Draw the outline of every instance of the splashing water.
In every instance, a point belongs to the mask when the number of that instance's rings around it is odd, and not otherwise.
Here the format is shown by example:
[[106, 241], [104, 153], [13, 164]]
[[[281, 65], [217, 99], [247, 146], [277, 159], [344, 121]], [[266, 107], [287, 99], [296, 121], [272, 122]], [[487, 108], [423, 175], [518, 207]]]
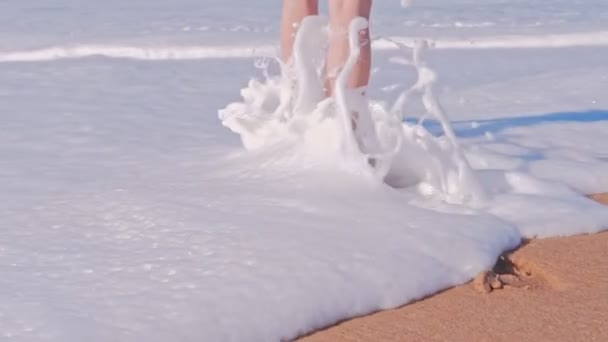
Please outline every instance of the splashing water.
[[[367, 27], [367, 21], [361, 17], [352, 21], [349, 28], [350, 55], [337, 77], [333, 97], [325, 98], [323, 89], [324, 67], [323, 46], [327, 45], [328, 35], [327, 20], [319, 15], [303, 19], [295, 38], [293, 66], [282, 65], [280, 76], [269, 76], [268, 61], [260, 63], [265, 75], [264, 81], [252, 80], [241, 92], [244, 101], [230, 104], [218, 113], [222, 123], [240, 136], [246, 149], [257, 150], [281, 144], [290, 146], [294, 154], [339, 164], [350, 171], [364, 175], [395, 188], [417, 189], [421, 195], [438, 197], [450, 203], [480, 203], [486, 198], [485, 192], [458, 143], [447, 116], [433, 92], [433, 86], [437, 78], [435, 72], [422, 60], [422, 54], [429, 46], [424, 40], [411, 47], [396, 42], [392, 42], [412, 58], [393, 58], [393, 62], [415, 68], [418, 76], [416, 83], [401, 94], [390, 108], [379, 102], [367, 99], [362, 89], [347, 89], [346, 80], [360, 53], [359, 32]], [[426, 112], [417, 124], [404, 123], [403, 110], [416, 95], [420, 98]], [[428, 114], [440, 122], [445, 135], [437, 138], [421, 125]], [[353, 112], [357, 118], [354, 126]]]

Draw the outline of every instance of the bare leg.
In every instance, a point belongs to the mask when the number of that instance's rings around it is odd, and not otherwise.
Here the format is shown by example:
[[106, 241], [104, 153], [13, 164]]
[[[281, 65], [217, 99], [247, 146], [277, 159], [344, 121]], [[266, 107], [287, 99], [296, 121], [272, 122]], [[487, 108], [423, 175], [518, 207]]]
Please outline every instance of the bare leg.
[[[327, 70], [328, 76], [327, 93], [331, 95], [334, 85], [336, 76], [349, 56], [348, 29], [351, 21], [357, 17], [363, 17], [369, 20], [372, 4], [372, 0], [329, 0], [330, 24], [330, 41], [327, 59]], [[362, 45], [360, 58], [352, 71], [347, 84], [349, 88], [359, 88], [367, 85], [370, 77], [371, 59], [371, 43], [369, 37], [369, 29], [361, 32], [360, 41]]]
[[283, 0], [281, 24], [281, 58], [284, 63], [288, 63], [291, 58], [297, 25], [299, 25], [303, 18], [313, 15], [318, 15], [318, 0]]

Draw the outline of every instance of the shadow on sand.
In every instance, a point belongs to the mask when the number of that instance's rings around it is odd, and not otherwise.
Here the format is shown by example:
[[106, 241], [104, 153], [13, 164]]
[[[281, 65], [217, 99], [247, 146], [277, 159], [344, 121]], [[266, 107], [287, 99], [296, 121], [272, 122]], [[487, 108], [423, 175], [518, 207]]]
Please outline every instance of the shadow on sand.
[[[593, 109], [593, 110], [574, 112], [560, 112], [537, 115], [491, 119], [487, 120], [475, 120], [455, 121], [451, 122], [458, 137], [471, 138], [482, 136], [488, 132], [494, 134], [510, 128], [535, 126], [547, 123], [564, 122], [593, 123], [592, 122], [608, 121], [608, 110]], [[443, 134], [439, 122], [435, 120], [425, 120], [424, 126], [432, 133], [439, 135]], [[407, 122], [416, 122], [418, 119], [408, 119]]]

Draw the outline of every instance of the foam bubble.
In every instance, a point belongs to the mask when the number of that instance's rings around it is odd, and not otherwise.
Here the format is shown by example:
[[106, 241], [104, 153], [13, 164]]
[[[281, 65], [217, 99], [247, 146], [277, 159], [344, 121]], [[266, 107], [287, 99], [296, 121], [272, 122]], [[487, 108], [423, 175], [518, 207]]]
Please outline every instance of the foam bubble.
[[[225, 126], [241, 136], [244, 146], [248, 149], [260, 149], [279, 144], [290, 144], [297, 153], [304, 153], [310, 157], [348, 164], [351, 170], [358, 173], [372, 173], [377, 180], [394, 187], [419, 187], [421, 194], [439, 196], [450, 202], [461, 203], [483, 200], [485, 193], [458, 144], [448, 119], [433, 91], [433, 86], [436, 79], [434, 71], [423, 61], [422, 54], [429, 44], [421, 40], [412, 48], [396, 43], [409, 57], [400, 59], [400, 63], [415, 68], [418, 73], [418, 81], [399, 96], [395, 103], [390, 107], [364, 97], [363, 91], [348, 89], [346, 80], [360, 53], [358, 32], [367, 27], [367, 21], [360, 17], [351, 23], [349, 33], [351, 53], [337, 77], [333, 97], [324, 100], [322, 62], [318, 57], [319, 50], [311, 47], [322, 45], [323, 39], [327, 39], [325, 31], [326, 20], [321, 17], [309, 17], [304, 20], [298, 31], [294, 48], [294, 60], [291, 73], [286, 65], [281, 75], [272, 77], [265, 73], [264, 81], [252, 80], [241, 92], [244, 100], [229, 105], [220, 112], [220, 118]], [[412, 125], [403, 123], [403, 107], [416, 96], [421, 100], [426, 110], [425, 115], [432, 116], [441, 122], [445, 136], [436, 138], [422, 126], [422, 122]]]

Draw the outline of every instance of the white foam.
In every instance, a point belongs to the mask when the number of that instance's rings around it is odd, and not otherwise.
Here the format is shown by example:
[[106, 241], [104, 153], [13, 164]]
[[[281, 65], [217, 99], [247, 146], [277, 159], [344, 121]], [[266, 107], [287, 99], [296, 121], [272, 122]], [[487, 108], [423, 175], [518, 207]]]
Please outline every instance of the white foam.
[[[556, 48], [579, 47], [589, 47], [608, 46], [608, 31], [597, 31], [593, 32], [568, 33], [560, 34], [526, 35], [508, 35], [481, 37], [473, 37], [466, 39], [427, 39], [434, 48], [441, 49], [515, 49], [538, 48]], [[411, 46], [421, 38], [401, 37], [393, 37], [392, 40]], [[390, 42], [383, 40], [379, 40], [375, 46], [379, 49], [394, 49], [394, 45]]]
[[[189, 60], [235, 58], [249, 58], [275, 55], [276, 46], [271, 44], [246, 45], [206, 46], [158, 46], [106, 44], [84, 44], [71, 46], [56, 46], [38, 49], [0, 52], [0, 62], [34, 62], [84, 58], [95, 56], [155, 61], [166, 60]], [[592, 46], [608, 46], [608, 31], [591, 32], [539, 35], [474, 37], [463, 39], [430, 39], [423, 37], [416, 38], [406, 37], [390, 37], [391, 41], [380, 39], [373, 41], [373, 47], [377, 50], [396, 50], [397, 48], [393, 42], [398, 42], [413, 47], [417, 41], [425, 40], [436, 49], [500, 49], [533, 48], [558, 48]]]
[[75, 46], [61, 46], [25, 51], [12, 51], [0, 53], [0, 62], [34, 62], [84, 58], [96, 56], [101, 56], [111, 58], [118, 58], [155, 61], [162, 60], [188, 60], [230, 58], [248, 58], [272, 55], [276, 48], [272, 46], [204, 46], [158, 46], [154, 47], [130, 45], [79, 45]]
[[[368, 111], [380, 137], [380, 152], [355, 154], [358, 164], [341, 158], [348, 108], [364, 110], [358, 98], [345, 90], [339, 106], [334, 99], [324, 100], [293, 117], [291, 84], [278, 77], [252, 83], [242, 91], [244, 99], [224, 112], [224, 123], [239, 132], [252, 151], [227, 158], [216, 126], [206, 121], [209, 107], [201, 107], [200, 103], [214, 103], [215, 87], [229, 90], [240, 76], [229, 73], [193, 95], [192, 71], [210, 75], [215, 64], [183, 69], [158, 65], [140, 78], [141, 69], [114, 62], [115, 73], [88, 65], [4, 65], [11, 72], [2, 73], [4, 134], [0, 134], [1, 186], [0, 225], [7, 228], [0, 237], [0, 251], [7, 276], [0, 278], [0, 335], [17, 340], [81, 341], [136, 340], [274, 341], [293, 337], [346, 318], [396, 306], [470, 279], [478, 272], [492, 266], [499, 252], [517, 245], [521, 237], [564, 235], [599, 231], [608, 221], [606, 210], [560, 183], [544, 182], [523, 172], [509, 171], [495, 163], [474, 175], [489, 196], [474, 206], [446, 204], [443, 198], [457, 203], [468, 184], [459, 177], [462, 154], [449, 136], [434, 137], [420, 125], [402, 125], [400, 107], [371, 102]], [[590, 126], [581, 126], [581, 132], [560, 132], [547, 138], [547, 148], [566, 137], [582, 137], [578, 146], [593, 140], [601, 150], [602, 126], [590, 137]], [[402, 184], [400, 190], [386, 185], [367, 163], [367, 156], [379, 157]], [[587, 164], [574, 164], [558, 170], [551, 166], [555, 181], [572, 171], [588, 179]], [[411, 96], [432, 96], [430, 73], [423, 72]], [[518, 144], [525, 138], [515, 133], [510, 141], [495, 131], [498, 142]], [[420, 73], [423, 63], [408, 60]], [[167, 71], [176, 78], [166, 87]], [[427, 112], [438, 106], [426, 100]], [[485, 158], [467, 150], [466, 157]], [[504, 92], [486, 92], [504, 99]], [[536, 83], [539, 89], [551, 82]]]
[[[349, 40], [351, 52], [336, 80], [334, 97], [322, 101], [323, 76], [312, 51], [318, 50], [306, 42], [319, 40], [318, 27], [323, 21], [309, 16], [303, 23], [297, 35], [294, 48], [296, 80], [289, 80], [289, 73], [284, 73], [281, 77], [268, 79], [263, 83], [252, 81], [242, 92], [245, 101], [231, 104], [219, 112], [223, 124], [241, 136], [245, 146], [250, 149], [262, 148], [287, 141], [301, 148], [316, 150], [324, 159], [347, 160], [353, 171], [361, 173], [373, 173], [378, 181], [388, 183], [393, 186], [410, 186], [417, 182], [420, 190], [427, 195], [440, 196], [446, 201], [458, 203], [482, 201], [485, 196], [483, 188], [471, 169], [457, 141], [447, 117], [433, 91], [433, 85], [436, 79], [434, 72], [422, 61], [421, 54], [428, 44], [419, 44], [412, 50], [400, 43], [394, 44], [409, 53], [413, 53], [413, 59], [400, 59], [406, 65], [414, 67], [418, 74], [418, 81], [400, 96], [390, 110], [376, 102], [372, 109], [361, 93], [347, 89], [347, 79], [360, 53], [359, 33], [368, 23], [362, 19], [353, 20], [349, 30]], [[419, 96], [428, 114], [441, 122], [447, 139], [434, 138], [422, 125], [402, 126], [402, 109], [414, 94]], [[285, 86], [295, 82], [295, 87]], [[373, 164], [374, 168], [369, 168], [368, 162]]]
[[[351, 29], [351, 55], [338, 77], [334, 97], [304, 106], [300, 103], [296, 108], [307, 108], [311, 111], [298, 111], [294, 116], [289, 98], [303, 98], [297, 94], [289, 94], [289, 90], [300, 88], [318, 94], [321, 82], [311, 80], [322, 76], [315, 64], [305, 60], [311, 56], [303, 53], [297, 45], [295, 54], [301, 58], [296, 64], [304, 82], [296, 87], [285, 87], [295, 81], [279, 77], [269, 78], [263, 82], [253, 81], [242, 92], [245, 101], [231, 104], [219, 114], [224, 124], [240, 135], [247, 149], [263, 149], [286, 142], [295, 150], [304, 151], [308, 158], [319, 159], [339, 165], [347, 159], [346, 168], [352, 172], [369, 175], [372, 179], [408, 191], [414, 188], [424, 197], [461, 204], [484, 211], [518, 225], [521, 234], [528, 237], [573, 234], [579, 232], [595, 232], [608, 224], [607, 211], [580, 194], [568, 189], [556, 191], [564, 187], [558, 183], [549, 183], [535, 177], [507, 170], [495, 170], [490, 177], [471, 168], [468, 157], [478, 165], [491, 160], [472, 151], [465, 154], [459, 145], [446, 114], [434, 93], [435, 72], [424, 62], [421, 54], [428, 44], [418, 41], [412, 49], [400, 42], [389, 41], [407, 53], [413, 53], [413, 58], [392, 58], [393, 61], [415, 69], [418, 75], [417, 81], [399, 96], [392, 107], [371, 101], [369, 107], [364, 98], [346, 89], [346, 77], [359, 51], [356, 34], [362, 27], [355, 24]], [[402, 111], [411, 101], [418, 99], [426, 110], [419, 124], [404, 124]], [[435, 137], [421, 125], [427, 115], [438, 120], [445, 134], [441, 137]], [[360, 113], [363, 118], [371, 118], [369, 127], [364, 134], [358, 129], [353, 131], [352, 112]], [[367, 162], [373, 159], [375, 167], [370, 168]], [[539, 203], [546, 203], [548, 207], [539, 209]], [[307, 34], [308, 28], [299, 33]], [[366, 140], [372, 143], [361, 143]]]

